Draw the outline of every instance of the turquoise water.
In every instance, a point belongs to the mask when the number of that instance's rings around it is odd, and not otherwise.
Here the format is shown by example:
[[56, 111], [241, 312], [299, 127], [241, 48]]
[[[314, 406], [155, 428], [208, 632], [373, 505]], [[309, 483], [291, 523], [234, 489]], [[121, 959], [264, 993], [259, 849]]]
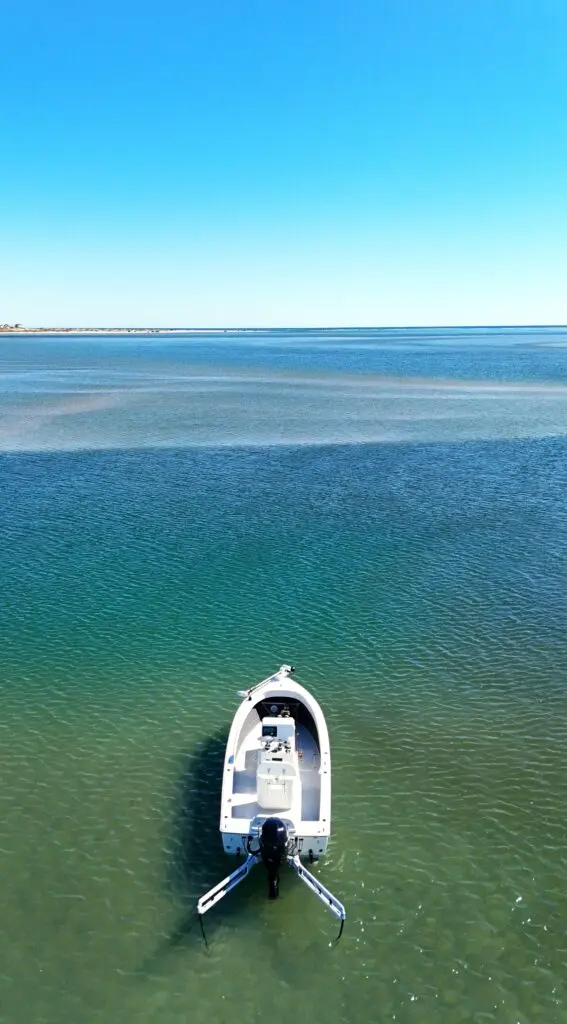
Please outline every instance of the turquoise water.
[[[341, 1022], [566, 1021], [566, 745], [567, 332], [532, 330], [508, 332], [311, 332], [145, 338], [0, 340], [2, 536], [0, 550], [2, 665], [0, 877], [0, 1021], [13, 1024], [230, 1022], [233, 1018]], [[331, 733], [334, 789], [332, 846], [316, 871], [348, 908], [344, 939], [334, 948], [335, 922], [295, 879], [283, 876], [281, 901], [268, 905], [260, 872], [207, 916], [208, 954], [191, 914], [195, 899], [227, 868], [216, 833], [220, 758], [239, 689], [289, 660], [323, 704]]]

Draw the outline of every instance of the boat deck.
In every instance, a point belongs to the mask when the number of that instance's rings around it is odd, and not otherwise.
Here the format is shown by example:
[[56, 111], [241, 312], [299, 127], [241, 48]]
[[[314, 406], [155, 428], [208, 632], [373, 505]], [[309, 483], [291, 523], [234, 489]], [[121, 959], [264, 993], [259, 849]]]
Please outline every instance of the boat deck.
[[[300, 782], [292, 807], [285, 813], [297, 821], [318, 821], [320, 812], [321, 780], [319, 772], [320, 766], [320, 753], [317, 744], [310, 731], [304, 725], [296, 725], [297, 750], [302, 754], [299, 760]], [[244, 739], [236, 756], [231, 803], [232, 817], [238, 819], [253, 819], [257, 814], [264, 815], [268, 812], [257, 803], [256, 776], [259, 750], [258, 741], [258, 726], [254, 725]]]

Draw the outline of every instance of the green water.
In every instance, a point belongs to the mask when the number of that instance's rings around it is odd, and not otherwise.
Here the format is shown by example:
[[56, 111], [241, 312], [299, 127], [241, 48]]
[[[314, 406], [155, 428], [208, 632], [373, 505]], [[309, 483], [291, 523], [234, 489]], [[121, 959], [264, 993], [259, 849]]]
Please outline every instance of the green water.
[[[353, 1022], [566, 1021], [567, 899], [565, 894], [567, 597], [565, 584], [567, 441], [562, 437], [502, 437], [508, 406], [500, 406], [477, 440], [448, 440], [445, 407], [442, 439], [433, 443], [316, 444], [234, 447], [152, 447], [153, 409], [147, 446], [93, 445], [94, 450], [54, 451], [53, 434], [38, 449], [0, 454], [2, 544], [0, 550], [2, 669], [0, 875], [0, 1021], [5, 1024], [78, 1024], [245, 1020]], [[231, 866], [221, 853], [216, 820], [223, 741], [242, 688], [289, 660], [323, 705], [331, 734], [333, 761], [333, 838], [328, 856], [316, 870], [348, 908], [342, 943], [334, 947], [335, 919], [292, 877], [282, 876], [281, 900], [270, 905], [260, 871], [206, 917], [210, 951], [205, 950], [193, 913], [194, 901]], [[82, 439], [89, 435], [91, 412], [72, 414]], [[28, 401], [20, 377], [5, 401]], [[282, 397], [273, 418], [285, 424], [286, 406]], [[507, 353], [500, 351], [501, 376], [506, 377]], [[452, 353], [456, 376], [461, 352]]]

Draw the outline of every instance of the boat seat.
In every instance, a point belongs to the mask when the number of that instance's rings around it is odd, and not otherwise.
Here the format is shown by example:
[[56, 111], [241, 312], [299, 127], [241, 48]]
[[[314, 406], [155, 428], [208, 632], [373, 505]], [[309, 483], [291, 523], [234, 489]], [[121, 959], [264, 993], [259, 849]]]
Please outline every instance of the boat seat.
[[290, 762], [276, 763], [272, 761], [264, 761], [259, 765], [257, 773], [257, 801], [262, 810], [277, 811], [289, 810], [293, 804], [294, 792], [297, 781], [297, 772], [295, 766]]

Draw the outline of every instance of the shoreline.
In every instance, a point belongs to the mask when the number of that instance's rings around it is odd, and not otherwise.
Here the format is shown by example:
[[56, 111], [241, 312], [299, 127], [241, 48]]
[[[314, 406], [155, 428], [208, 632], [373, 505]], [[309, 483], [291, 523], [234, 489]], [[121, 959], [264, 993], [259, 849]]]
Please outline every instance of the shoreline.
[[[289, 333], [300, 332], [316, 334], [322, 332], [329, 334], [351, 331], [359, 332], [372, 331], [400, 334], [407, 332], [439, 331], [472, 332], [490, 333], [496, 331], [504, 333], [529, 332], [537, 330], [549, 333], [567, 333], [567, 324], [550, 324], [438, 325], [402, 326], [398, 325], [364, 326], [330, 326], [229, 327], [57, 327], [27, 327], [5, 323], [0, 325], [0, 336], [57, 335], [103, 336], [108, 335], [161, 335], [268, 334], [275, 331]], [[559, 343], [548, 342], [548, 346]]]
[[157, 334], [205, 334], [228, 333], [241, 333], [253, 330], [261, 332], [269, 329], [257, 328], [180, 328], [176, 327], [170, 328], [145, 328], [141, 327], [129, 328], [105, 328], [75, 327], [57, 328], [53, 327], [45, 328], [39, 327], [35, 328], [13, 327], [0, 326], [0, 335], [58, 335], [62, 334], [77, 335], [121, 335], [134, 334], [138, 335]]

